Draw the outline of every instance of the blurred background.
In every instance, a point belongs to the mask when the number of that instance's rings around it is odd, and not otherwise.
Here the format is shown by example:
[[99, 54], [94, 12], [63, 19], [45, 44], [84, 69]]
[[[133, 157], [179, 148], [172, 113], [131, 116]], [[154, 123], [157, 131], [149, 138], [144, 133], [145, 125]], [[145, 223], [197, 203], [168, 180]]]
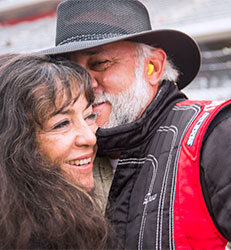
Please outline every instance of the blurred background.
[[[141, 0], [146, 7], [148, 8], [153, 28], [166, 28], [177, 29], [185, 32], [192, 36], [198, 43], [202, 53], [202, 65], [199, 73], [196, 78], [184, 91], [190, 99], [199, 100], [206, 99], [219, 100], [231, 98], [231, 0], [193, 0], [189, 1], [183, 0]], [[63, 0], [0, 0], [0, 54], [10, 52], [30, 52], [54, 46], [55, 36], [55, 14], [56, 6]]]

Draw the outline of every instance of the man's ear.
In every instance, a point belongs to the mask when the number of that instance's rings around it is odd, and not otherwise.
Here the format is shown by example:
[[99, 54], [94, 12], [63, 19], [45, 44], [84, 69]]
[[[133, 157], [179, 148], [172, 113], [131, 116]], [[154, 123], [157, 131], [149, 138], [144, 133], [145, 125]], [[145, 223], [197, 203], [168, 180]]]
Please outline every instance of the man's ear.
[[144, 71], [145, 69], [144, 75], [146, 79], [146, 80], [151, 86], [158, 85], [161, 77], [163, 73], [165, 63], [166, 59], [166, 53], [161, 49], [155, 49], [154, 51], [153, 49], [152, 55], [149, 56], [145, 62], [145, 64]]

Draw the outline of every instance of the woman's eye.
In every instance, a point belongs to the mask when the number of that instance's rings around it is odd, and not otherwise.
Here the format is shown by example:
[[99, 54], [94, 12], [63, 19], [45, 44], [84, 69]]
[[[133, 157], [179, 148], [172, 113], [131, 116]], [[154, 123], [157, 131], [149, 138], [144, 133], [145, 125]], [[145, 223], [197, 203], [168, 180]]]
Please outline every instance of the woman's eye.
[[97, 113], [91, 113], [91, 114], [85, 117], [85, 120], [89, 123], [94, 123], [96, 120], [98, 116]]
[[62, 128], [68, 126], [70, 122], [67, 120], [64, 121], [57, 124], [53, 127], [54, 130]]

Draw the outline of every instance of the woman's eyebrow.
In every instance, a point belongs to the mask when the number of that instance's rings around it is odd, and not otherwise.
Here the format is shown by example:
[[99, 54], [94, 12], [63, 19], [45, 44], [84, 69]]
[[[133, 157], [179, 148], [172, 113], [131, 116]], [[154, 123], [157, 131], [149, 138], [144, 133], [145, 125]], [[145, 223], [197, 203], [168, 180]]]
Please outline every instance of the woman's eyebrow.
[[92, 102], [88, 102], [85, 108], [85, 110], [89, 108], [92, 104]]
[[74, 110], [72, 109], [61, 109], [51, 114], [51, 117], [53, 117], [60, 114], [73, 114], [74, 112]]
[[72, 109], [68, 109], [66, 110], [62, 110], [57, 114], [73, 114], [74, 112], [74, 110]]
[[[57, 111], [50, 115], [53, 116], [60, 114], [71, 114], [75, 113], [75, 110], [71, 108], [66, 109], [64, 108], [61, 109]], [[92, 102], [88, 102], [85, 107], [84, 110], [87, 110], [92, 104]]]

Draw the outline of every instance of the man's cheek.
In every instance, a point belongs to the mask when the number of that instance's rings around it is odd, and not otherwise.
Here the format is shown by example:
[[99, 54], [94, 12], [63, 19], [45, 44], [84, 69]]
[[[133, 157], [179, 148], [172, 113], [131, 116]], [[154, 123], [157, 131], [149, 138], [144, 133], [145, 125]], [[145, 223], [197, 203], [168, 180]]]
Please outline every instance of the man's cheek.
[[96, 107], [95, 109], [94, 107], [94, 113], [95, 111], [98, 115], [97, 121], [96, 121], [99, 127], [103, 127], [106, 122], [108, 121], [111, 111], [112, 107], [111, 109], [111, 104], [107, 103], [105, 103], [101, 105]]

